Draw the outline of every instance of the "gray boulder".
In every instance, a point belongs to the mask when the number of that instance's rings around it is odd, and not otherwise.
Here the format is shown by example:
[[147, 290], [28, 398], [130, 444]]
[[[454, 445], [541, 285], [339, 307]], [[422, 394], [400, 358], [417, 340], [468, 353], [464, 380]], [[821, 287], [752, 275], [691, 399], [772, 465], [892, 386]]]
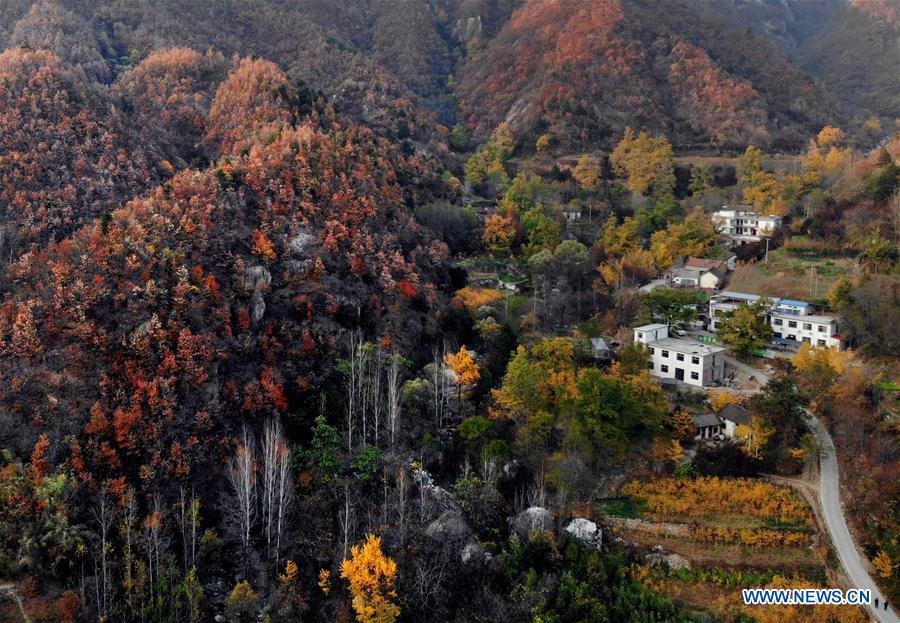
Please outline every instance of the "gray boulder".
[[461, 511], [453, 509], [444, 512], [427, 526], [425, 531], [426, 535], [435, 540], [443, 542], [467, 540], [472, 534], [472, 530], [466, 521]]
[[548, 509], [537, 506], [532, 506], [507, 519], [510, 529], [522, 538], [526, 538], [530, 532], [537, 530], [540, 531], [550, 530], [553, 526], [553, 515]]
[[691, 565], [690, 561], [685, 557], [676, 553], [652, 552], [644, 557], [645, 562], [651, 566], [659, 566], [665, 563], [671, 570], [690, 569]]
[[268, 288], [271, 284], [271, 272], [264, 266], [251, 266], [245, 268], [243, 278], [243, 285], [248, 290], [258, 290], [264, 288]]
[[598, 527], [595, 522], [582, 518], [573, 518], [565, 528], [565, 532], [586, 546], [600, 551], [602, 546], [602, 529]]
[[299, 232], [296, 236], [289, 241], [288, 246], [290, 252], [295, 255], [303, 255], [306, 250], [315, 240], [315, 236], [306, 232]]

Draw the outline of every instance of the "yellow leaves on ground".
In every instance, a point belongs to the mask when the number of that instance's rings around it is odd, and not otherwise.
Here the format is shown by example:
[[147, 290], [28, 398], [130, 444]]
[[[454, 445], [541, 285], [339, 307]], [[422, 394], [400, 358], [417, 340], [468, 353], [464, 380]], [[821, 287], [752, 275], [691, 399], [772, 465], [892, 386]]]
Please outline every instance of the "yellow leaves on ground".
[[811, 524], [807, 510], [789, 489], [750, 479], [722, 479], [715, 477], [705, 477], [694, 480], [682, 480], [671, 478], [658, 479], [648, 483], [630, 482], [623, 487], [621, 494], [646, 501], [647, 512], [663, 516], [680, 515], [740, 515], [763, 519], [774, 519], [782, 522]]
[[393, 586], [397, 575], [397, 563], [382, 552], [380, 538], [369, 534], [363, 545], [351, 547], [351, 557], [341, 563], [341, 577], [349, 581], [353, 608], [360, 623], [392, 623], [399, 617], [400, 609], [393, 601], [397, 596]]

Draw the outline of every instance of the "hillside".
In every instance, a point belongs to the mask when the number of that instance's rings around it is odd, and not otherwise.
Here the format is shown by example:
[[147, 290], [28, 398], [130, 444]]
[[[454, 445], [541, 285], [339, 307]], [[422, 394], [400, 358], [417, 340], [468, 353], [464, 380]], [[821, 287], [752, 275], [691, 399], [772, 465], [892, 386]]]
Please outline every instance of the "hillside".
[[900, 5], [890, 0], [824, 0], [816, 2], [769, 0], [724, 0], [720, 2], [700, 3], [704, 9], [721, 15], [737, 28], [751, 30], [756, 34], [772, 41], [799, 67], [807, 71], [841, 102], [845, 112], [863, 118], [871, 114], [891, 123], [900, 111], [900, 75], [896, 69], [900, 56]]
[[641, 0], [607, 0], [587, 4], [570, 0], [533, 0], [517, 11], [485, 50], [469, 59], [460, 79], [464, 120], [480, 135], [506, 119], [518, 135], [533, 138], [546, 131], [563, 146], [596, 141], [607, 143], [628, 124], [668, 133], [677, 146], [737, 147], [751, 141], [777, 149], [802, 144], [806, 134], [834, 116], [834, 102], [769, 43], [728, 26], [722, 18], [696, 12], [689, 2], [658, 3]]

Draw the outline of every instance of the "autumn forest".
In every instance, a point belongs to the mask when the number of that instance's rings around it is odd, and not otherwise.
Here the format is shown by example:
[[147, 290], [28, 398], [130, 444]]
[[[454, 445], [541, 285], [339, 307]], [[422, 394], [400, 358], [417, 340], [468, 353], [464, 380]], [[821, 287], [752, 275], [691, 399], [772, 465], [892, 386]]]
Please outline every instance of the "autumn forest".
[[[741, 587], [849, 587], [817, 496], [826, 483], [823, 446], [811, 421], [831, 433], [849, 527], [883, 600], [900, 601], [900, 336], [900, 12], [891, 0], [721, 1], [580, 0], [1, 0], [0, 5], [0, 621], [34, 623], [339, 622], [667, 622], [866, 621], [871, 614], [856, 606], [750, 608], [738, 599]], [[633, 327], [655, 326], [725, 353], [725, 376], [711, 388], [660, 382]], [[841, 348], [781, 347], [765, 317], [777, 299], [810, 301], [820, 315], [839, 315]], [[770, 236], [734, 246], [711, 215], [725, 205], [750, 206], [779, 220]], [[713, 297], [728, 289], [759, 297], [709, 324]], [[697, 260], [722, 282], [717, 287], [683, 287], [674, 276]], [[718, 417], [717, 439], [704, 442], [705, 416]]]

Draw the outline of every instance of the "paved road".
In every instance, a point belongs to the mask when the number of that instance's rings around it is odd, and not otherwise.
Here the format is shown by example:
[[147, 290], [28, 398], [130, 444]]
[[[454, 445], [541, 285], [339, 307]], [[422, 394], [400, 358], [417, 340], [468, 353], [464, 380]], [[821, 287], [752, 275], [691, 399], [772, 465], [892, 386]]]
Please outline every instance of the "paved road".
[[870, 605], [870, 614], [880, 623], [897, 623], [900, 619], [896, 614], [895, 603], [888, 612], [883, 609], [884, 597], [864, 567], [858, 550], [846, 523], [840, 499], [839, 477], [836, 455], [831, 437], [824, 425], [810, 414], [807, 422], [823, 448], [820, 464], [819, 498], [828, 532], [841, 563], [853, 587], [871, 590], [873, 601], [877, 596], [880, 607], [876, 610]]
[[[837, 460], [832, 440], [826, 428], [817, 418], [807, 411], [807, 423], [819, 441], [823, 450], [820, 461], [819, 498], [827, 529], [839, 559], [852, 587], [871, 590], [872, 599], [878, 598], [879, 608], [875, 609], [874, 604], [869, 607], [869, 613], [880, 623], [899, 623], [894, 604], [888, 612], [883, 609], [884, 597], [863, 565], [859, 552], [847, 525], [840, 500], [840, 487]], [[734, 359], [726, 356], [726, 363], [758, 378], [761, 383], [768, 383], [769, 377], [766, 373]]]

